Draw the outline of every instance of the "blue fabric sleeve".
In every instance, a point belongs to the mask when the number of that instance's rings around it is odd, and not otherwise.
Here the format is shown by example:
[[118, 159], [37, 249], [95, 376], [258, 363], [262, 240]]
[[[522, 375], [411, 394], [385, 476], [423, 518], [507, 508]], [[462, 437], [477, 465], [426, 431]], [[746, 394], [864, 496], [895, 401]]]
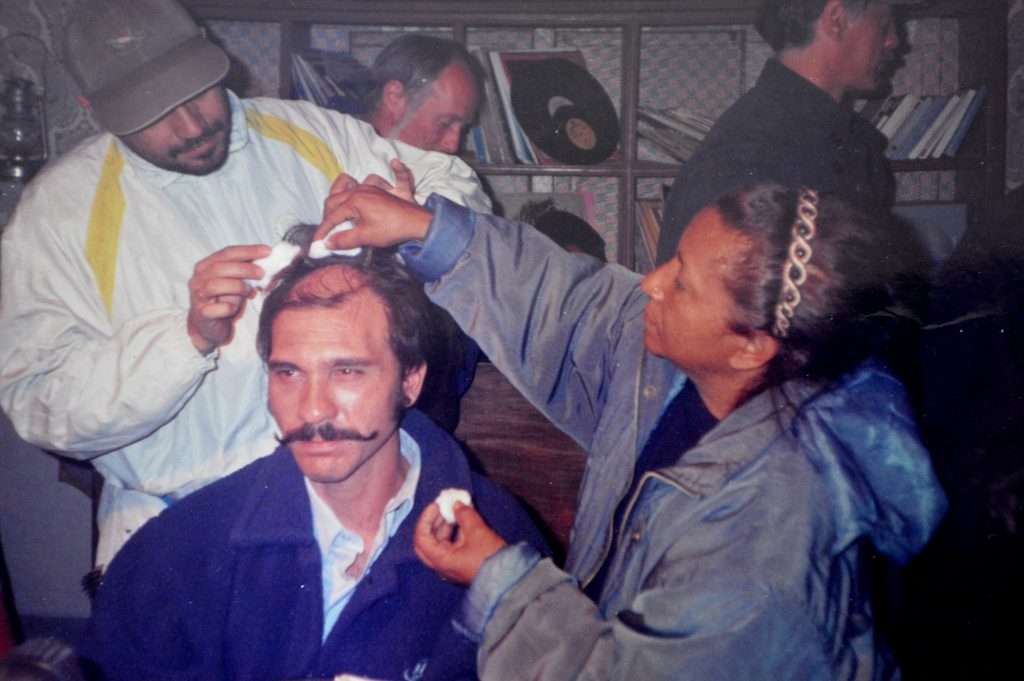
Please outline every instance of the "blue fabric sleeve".
[[436, 193], [430, 195], [424, 205], [433, 215], [426, 237], [423, 241], [415, 240], [400, 245], [398, 251], [409, 268], [417, 277], [426, 282], [436, 281], [453, 267], [466, 249], [473, 235], [474, 213], [468, 209], [455, 203]]
[[521, 580], [541, 559], [541, 554], [525, 541], [505, 547], [486, 560], [472, 583], [463, 600], [461, 611], [454, 624], [459, 631], [468, 638], [477, 643], [483, 640], [483, 631], [503, 596]]

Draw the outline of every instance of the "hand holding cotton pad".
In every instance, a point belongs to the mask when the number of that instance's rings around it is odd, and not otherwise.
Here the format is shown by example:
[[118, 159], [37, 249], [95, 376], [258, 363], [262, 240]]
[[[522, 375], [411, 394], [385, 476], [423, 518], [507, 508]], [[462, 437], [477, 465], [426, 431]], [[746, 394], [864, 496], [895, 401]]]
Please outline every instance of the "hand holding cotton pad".
[[308, 256], [313, 259], [318, 259], [326, 257], [330, 255], [341, 255], [352, 256], [357, 255], [361, 252], [361, 248], [344, 249], [332, 250], [327, 247], [327, 240], [333, 235], [337, 233], [353, 229], [354, 225], [349, 219], [333, 227], [325, 237], [310, 244]]
[[460, 502], [468, 506], [472, 506], [472, 501], [469, 492], [463, 489], [451, 488], [446, 488], [441, 491], [435, 501], [439, 508], [442, 517], [448, 524], [455, 524], [456, 520], [454, 514], [454, 503]]
[[274, 246], [268, 256], [256, 260], [252, 263], [259, 266], [265, 271], [263, 277], [258, 280], [246, 280], [250, 285], [256, 288], [266, 288], [277, 274], [291, 263], [302, 249], [297, 245], [286, 241], [281, 241]]

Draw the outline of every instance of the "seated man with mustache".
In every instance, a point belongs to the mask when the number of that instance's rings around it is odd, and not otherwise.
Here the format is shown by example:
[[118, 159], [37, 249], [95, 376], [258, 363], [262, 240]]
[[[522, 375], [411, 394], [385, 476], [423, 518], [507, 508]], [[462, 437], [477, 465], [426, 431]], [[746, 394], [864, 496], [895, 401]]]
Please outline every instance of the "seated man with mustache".
[[113, 560], [98, 592], [88, 635], [79, 650], [83, 658], [107, 679], [291, 679], [352, 674], [379, 679], [475, 679], [475, 650], [455, 632], [451, 619], [465, 589], [438, 576], [418, 561], [411, 546], [414, 521], [444, 488], [469, 490], [476, 508], [506, 535], [545, 548], [538, 531], [511, 496], [472, 472], [454, 439], [413, 409], [425, 376], [424, 345], [435, 322], [423, 291], [391, 253], [369, 250], [357, 257], [300, 258], [278, 276], [261, 309], [257, 346], [268, 372], [270, 410], [279, 427], [281, 446], [273, 453], [186, 498], [143, 527]]

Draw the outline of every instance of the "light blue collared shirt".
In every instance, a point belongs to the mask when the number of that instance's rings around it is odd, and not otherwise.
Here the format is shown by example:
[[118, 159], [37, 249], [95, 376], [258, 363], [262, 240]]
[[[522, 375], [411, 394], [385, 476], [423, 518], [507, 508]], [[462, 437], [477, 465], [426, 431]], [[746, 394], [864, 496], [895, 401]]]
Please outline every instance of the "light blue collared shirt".
[[322, 569], [322, 590], [324, 601], [324, 624], [322, 634], [322, 643], [326, 639], [360, 582], [370, 571], [375, 561], [412, 509], [421, 469], [421, 453], [418, 444], [405, 431], [399, 430], [400, 453], [409, 465], [403, 484], [392, 499], [386, 505], [382, 521], [372, 547], [370, 557], [361, 575], [355, 577], [348, 575], [347, 570], [364, 550], [363, 542], [360, 536], [344, 527], [333, 512], [313, 489], [309, 480], [304, 480], [311, 504], [314, 536], [320, 550]]

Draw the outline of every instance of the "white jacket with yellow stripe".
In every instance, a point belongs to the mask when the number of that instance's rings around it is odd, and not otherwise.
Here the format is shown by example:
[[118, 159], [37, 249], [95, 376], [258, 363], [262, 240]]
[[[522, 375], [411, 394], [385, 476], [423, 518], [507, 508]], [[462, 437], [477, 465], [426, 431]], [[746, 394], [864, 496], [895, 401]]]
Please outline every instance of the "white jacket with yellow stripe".
[[97, 518], [101, 535], [95, 562], [105, 565], [133, 532], [172, 501], [273, 451], [275, 427], [267, 409], [265, 375], [254, 347], [260, 300], [253, 299], [236, 325], [233, 340], [206, 358], [197, 352], [187, 336], [188, 282], [197, 261], [226, 246], [240, 244], [273, 244], [296, 222], [318, 223], [331, 181], [342, 171], [361, 179], [372, 172], [391, 179], [388, 160], [398, 156], [413, 170], [420, 199], [435, 191], [481, 211], [490, 207], [472, 170], [458, 159], [381, 139], [366, 123], [301, 102], [261, 99], [242, 100], [229, 93], [232, 116], [230, 152], [224, 167], [205, 177], [188, 176], [159, 169], [135, 155], [110, 133], [93, 136], [45, 168], [25, 190], [0, 246], [0, 404], [23, 438], [43, 448], [91, 461], [106, 480]]

